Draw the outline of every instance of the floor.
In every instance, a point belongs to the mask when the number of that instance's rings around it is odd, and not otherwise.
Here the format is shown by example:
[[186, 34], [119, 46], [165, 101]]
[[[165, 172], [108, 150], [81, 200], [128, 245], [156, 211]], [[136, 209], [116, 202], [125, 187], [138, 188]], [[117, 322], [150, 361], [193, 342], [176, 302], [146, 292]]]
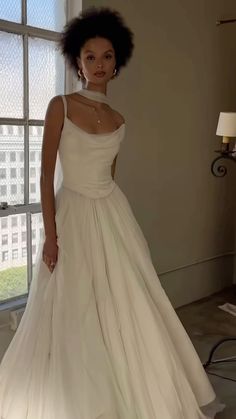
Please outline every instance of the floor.
[[[182, 307], [176, 310], [178, 315], [189, 335], [203, 363], [207, 361], [212, 346], [219, 340], [226, 337], [236, 337], [236, 317], [219, 309], [218, 306], [228, 302], [236, 305], [236, 286], [232, 287], [206, 298]], [[210, 367], [208, 376], [217, 394], [221, 401], [226, 404], [226, 408], [216, 416], [216, 419], [236, 419], [236, 382], [229, 380], [231, 379], [236, 380], [236, 362], [234, 362], [215, 365]], [[3, 323], [0, 327], [0, 359], [1, 359], [14, 333]], [[228, 356], [236, 356], [236, 340], [223, 345], [216, 353], [216, 357], [220, 358]], [[218, 377], [212, 374], [218, 374], [230, 378], [228, 380]], [[5, 323], [7, 323], [8, 317], [6, 314]]]
[[[194, 303], [182, 307], [176, 310], [178, 315], [189, 335], [203, 363], [207, 361], [211, 349], [215, 343], [224, 338], [231, 337], [236, 337], [236, 317], [218, 308], [218, 306], [227, 302], [236, 305], [236, 286], [232, 287]], [[216, 419], [236, 419], [236, 363], [236, 362], [222, 363], [208, 367], [208, 376], [216, 392], [222, 403], [227, 404], [223, 412], [217, 414]], [[228, 357], [236, 356], [236, 340], [224, 344], [216, 351], [214, 359]], [[212, 374], [221, 375], [229, 379], [223, 379]], [[235, 381], [230, 381], [231, 378]]]

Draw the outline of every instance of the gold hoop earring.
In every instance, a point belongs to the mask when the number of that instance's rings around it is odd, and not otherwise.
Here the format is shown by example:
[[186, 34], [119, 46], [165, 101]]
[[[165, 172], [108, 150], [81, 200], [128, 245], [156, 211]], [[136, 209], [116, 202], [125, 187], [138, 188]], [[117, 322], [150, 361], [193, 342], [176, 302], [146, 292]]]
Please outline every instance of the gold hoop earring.
[[81, 69], [79, 69], [78, 72], [78, 74], [81, 79], [85, 77], [84, 76], [83, 73]]
[[117, 71], [117, 69], [114, 69], [112, 78], [115, 78]]

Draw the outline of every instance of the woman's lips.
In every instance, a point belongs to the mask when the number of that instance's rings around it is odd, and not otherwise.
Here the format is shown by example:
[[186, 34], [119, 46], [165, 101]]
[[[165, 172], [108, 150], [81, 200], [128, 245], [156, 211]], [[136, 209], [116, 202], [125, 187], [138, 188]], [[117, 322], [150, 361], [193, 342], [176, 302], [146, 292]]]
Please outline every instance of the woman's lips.
[[105, 74], [105, 72], [97, 72], [94, 74], [98, 77], [103, 77]]

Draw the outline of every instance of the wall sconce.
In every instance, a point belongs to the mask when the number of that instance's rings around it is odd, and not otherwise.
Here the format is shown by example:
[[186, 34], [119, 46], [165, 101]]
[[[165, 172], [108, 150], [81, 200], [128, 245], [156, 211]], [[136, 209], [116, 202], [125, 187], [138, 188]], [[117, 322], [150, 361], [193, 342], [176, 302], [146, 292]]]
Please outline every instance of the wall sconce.
[[211, 167], [211, 171], [214, 176], [221, 177], [225, 176], [227, 172], [227, 168], [222, 165], [218, 165], [219, 160], [224, 159], [230, 160], [236, 162], [236, 141], [234, 144], [234, 148], [230, 151], [230, 142], [232, 137], [236, 137], [236, 113], [232, 112], [221, 112], [219, 116], [218, 124], [216, 132], [216, 135], [222, 136], [221, 150], [215, 150], [216, 153], [221, 154], [213, 160]]

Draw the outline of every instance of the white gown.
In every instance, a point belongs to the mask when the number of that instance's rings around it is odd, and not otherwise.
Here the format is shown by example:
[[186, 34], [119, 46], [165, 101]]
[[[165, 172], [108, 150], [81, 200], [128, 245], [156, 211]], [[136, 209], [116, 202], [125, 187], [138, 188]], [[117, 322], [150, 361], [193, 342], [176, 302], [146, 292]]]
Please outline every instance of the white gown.
[[91, 134], [78, 127], [67, 117], [66, 100], [62, 97], [65, 108], [65, 118], [59, 146], [59, 153], [63, 174], [63, 182], [56, 194], [56, 221], [59, 252], [56, 266], [52, 274], [41, 259], [42, 242], [39, 251], [27, 305], [21, 322], [0, 365], [0, 419], [206, 419], [214, 417], [216, 411], [222, 410], [223, 406], [215, 398], [215, 394], [192, 344], [161, 285], [153, 265], [148, 245], [126, 197], [111, 176], [111, 165], [125, 135], [125, 123], [112, 133], [100, 134]]

